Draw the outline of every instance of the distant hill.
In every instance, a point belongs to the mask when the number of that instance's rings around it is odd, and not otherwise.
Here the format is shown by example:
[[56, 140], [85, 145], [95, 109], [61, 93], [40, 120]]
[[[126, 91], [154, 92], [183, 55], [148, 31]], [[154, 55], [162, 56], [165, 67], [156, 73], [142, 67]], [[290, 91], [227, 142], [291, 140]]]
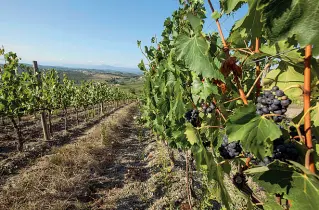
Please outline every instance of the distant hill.
[[84, 70], [97, 70], [104, 71], [109, 73], [114, 72], [118, 72], [136, 74], [140, 75], [143, 73], [137, 68], [118, 67], [107, 65], [94, 65], [76, 64], [63, 64], [59, 65], [38, 65], [41, 66], [44, 68], [66, 69], [71, 70], [69, 69]]
[[141, 74], [143, 73], [138, 69], [136, 68], [118, 67], [107, 65], [84, 65], [78, 64], [80, 65], [73, 64], [75, 65], [64, 65], [62, 66], [74, 68], [89, 69], [101, 70], [108, 71], [116, 71], [128, 73]]

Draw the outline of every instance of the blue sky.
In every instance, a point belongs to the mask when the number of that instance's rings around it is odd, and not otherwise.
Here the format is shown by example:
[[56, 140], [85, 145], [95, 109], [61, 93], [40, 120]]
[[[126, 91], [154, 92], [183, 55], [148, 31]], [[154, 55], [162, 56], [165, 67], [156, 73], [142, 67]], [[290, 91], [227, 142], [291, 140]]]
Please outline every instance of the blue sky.
[[[10, 0], [1, 3], [0, 22], [0, 45], [3, 45], [7, 51], [15, 51], [25, 63], [36, 59], [40, 64], [51, 65], [79, 64], [88, 65], [98, 65], [102, 64], [125, 67], [131, 67], [135, 68], [142, 56], [136, 44], [136, 40], [141, 40], [143, 44], [150, 44], [151, 37], [155, 35], [160, 36], [163, 26], [164, 21], [179, 5], [178, 0], [70, 0]], [[233, 22], [244, 14], [245, 8], [242, 8], [238, 15], [226, 17], [226, 16], [221, 19], [223, 30], [227, 34]], [[207, 31], [216, 31], [217, 26], [210, 17], [203, 28]], [[219, 10], [219, 5], [218, 1], [213, 1], [213, 5]]]

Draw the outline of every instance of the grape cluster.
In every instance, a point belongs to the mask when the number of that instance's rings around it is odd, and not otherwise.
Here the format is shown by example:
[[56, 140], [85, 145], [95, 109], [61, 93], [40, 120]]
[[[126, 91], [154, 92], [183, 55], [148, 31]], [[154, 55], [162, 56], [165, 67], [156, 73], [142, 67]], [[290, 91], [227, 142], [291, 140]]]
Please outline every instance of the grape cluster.
[[207, 114], [210, 113], [212, 113], [215, 109], [216, 107], [214, 103], [210, 103], [209, 105], [205, 103], [202, 103], [202, 106], [201, 104], [203, 112]]
[[232, 159], [237, 156], [242, 152], [242, 148], [239, 141], [228, 143], [228, 138], [225, 134], [223, 137], [223, 142], [221, 146], [220, 148], [219, 146], [219, 151], [221, 156], [225, 159]]
[[242, 189], [245, 185], [247, 182], [247, 180], [245, 174], [237, 172], [233, 177], [232, 180], [233, 184], [240, 189]]
[[197, 127], [199, 124], [199, 111], [195, 109], [188, 111], [185, 115], [186, 120], [191, 123], [194, 127]]
[[267, 156], [262, 160], [253, 159], [252, 158], [251, 163], [256, 165], [265, 166], [269, 164], [275, 160], [279, 160], [283, 161], [290, 160], [296, 161], [298, 159], [299, 155], [298, 151], [296, 147], [292, 142], [286, 143], [285, 143], [283, 138], [278, 138], [280, 139], [276, 139], [273, 143], [274, 146], [273, 153], [272, 157]]
[[[270, 90], [272, 91], [266, 90], [264, 91], [262, 95], [257, 98], [257, 102], [258, 102], [256, 106], [257, 108], [256, 113], [259, 115], [269, 114], [271, 113], [280, 115], [284, 115], [287, 111], [288, 106], [290, 105], [292, 101], [285, 95], [285, 93], [276, 86], [275, 86]], [[283, 116], [273, 116], [273, 120], [276, 122], [280, 122], [283, 120]]]

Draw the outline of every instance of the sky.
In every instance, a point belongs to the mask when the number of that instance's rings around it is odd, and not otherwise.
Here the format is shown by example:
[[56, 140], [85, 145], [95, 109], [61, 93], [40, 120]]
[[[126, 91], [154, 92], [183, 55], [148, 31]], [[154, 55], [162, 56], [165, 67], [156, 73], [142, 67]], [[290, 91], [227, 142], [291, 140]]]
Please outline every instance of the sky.
[[[136, 45], [137, 40], [141, 40], [143, 45], [149, 45], [151, 37], [155, 35], [160, 36], [163, 28], [163, 23], [165, 19], [171, 15], [174, 10], [178, 9], [179, 5], [178, 0], [66, 0], [0, 0], [1, 9], [0, 16], [0, 45], [3, 45], [6, 51], [11, 51], [16, 52], [23, 62], [29, 63], [33, 60], [37, 60], [39, 64], [46, 65], [70, 65], [74, 64], [89, 65], [109, 65], [121, 67], [136, 68], [138, 63], [143, 57]], [[235, 19], [242, 17], [246, 8], [242, 8], [236, 16], [225, 16], [221, 18], [222, 27], [226, 37]], [[209, 32], [218, 30], [212, 18], [208, 18], [204, 27], [205, 31]], [[219, 4], [217, 0], [213, 0], [213, 6], [219, 10]], [[210, 17], [211, 11], [206, 15]]]

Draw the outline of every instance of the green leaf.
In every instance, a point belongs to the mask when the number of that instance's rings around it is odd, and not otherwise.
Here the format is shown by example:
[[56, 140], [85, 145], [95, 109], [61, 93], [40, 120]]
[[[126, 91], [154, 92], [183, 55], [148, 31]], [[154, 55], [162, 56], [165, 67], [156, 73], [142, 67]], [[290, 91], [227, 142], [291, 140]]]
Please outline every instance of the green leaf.
[[201, 31], [201, 18], [192, 14], [193, 13], [188, 13], [187, 16], [188, 20], [189, 20], [192, 27], [194, 31], [199, 32]]
[[262, 159], [266, 156], [272, 156], [273, 146], [272, 141], [280, 137], [282, 133], [274, 122], [263, 117], [256, 115], [256, 108], [254, 104], [250, 104], [239, 108], [235, 110], [233, 115], [230, 116], [226, 124], [226, 132], [230, 141], [235, 141], [240, 140], [244, 150], [252, 152], [257, 157]]
[[289, 44], [290, 43], [286, 40], [281, 41], [277, 42], [273, 45], [262, 45], [260, 49], [260, 51], [271, 56], [275, 56], [276, 54], [276, 57], [281, 59], [281, 60], [286, 62], [292, 65], [297, 64], [295, 63], [303, 62], [304, 59], [300, 52], [298, 52], [294, 46]]
[[255, 173], [253, 179], [268, 192], [272, 194], [279, 193], [279, 194], [284, 193], [284, 198], [291, 200], [292, 204], [291, 210], [307, 209], [314, 210], [318, 208], [319, 204], [319, 200], [317, 199], [319, 195], [319, 181], [316, 175], [314, 175], [311, 173], [304, 173], [301, 171], [297, 171], [291, 166], [282, 162], [276, 161], [267, 166], [269, 170], [261, 173]]
[[295, 35], [296, 39], [300, 45], [300, 47], [304, 47], [309, 44], [314, 45], [313, 51], [313, 55], [318, 56], [319, 54], [319, 46], [317, 45], [319, 42], [319, 21], [318, 23], [319, 15], [319, 1], [315, 0], [289, 0], [285, 1], [271, 0], [261, 0], [258, 6], [258, 11], [262, 12], [262, 18], [267, 36], [271, 39], [272, 42], [276, 42], [280, 40], [284, 40]]
[[221, 74], [219, 70], [216, 66], [210, 59], [208, 52], [209, 48], [209, 45], [203, 37], [196, 36], [194, 37], [190, 37], [184, 34], [179, 35], [176, 41], [176, 46], [177, 50], [176, 52], [177, 56], [177, 60], [183, 60], [190, 69], [198, 74], [202, 74], [206, 78], [211, 78], [218, 79], [224, 81], [223, 75]]
[[177, 96], [175, 100], [175, 104], [172, 110], [174, 111], [174, 113], [175, 119], [179, 119], [183, 117], [185, 112], [186, 112], [185, 105], [184, 107], [183, 99], [181, 93], [181, 91]]
[[197, 142], [199, 142], [199, 138], [198, 131], [191, 125], [193, 124], [187, 123], [186, 124], [186, 129], [185, 134], [187, 137], [187, 138], [191, 145], [193, 145]]
[[[267, 75], [264, 81], [264, 85], [277, 86], [283, 90], [294, 85], [299, 85], [303, 86], [304, 82], [304, 75], [296, 71], [295, 70], [293, 66], [287, 66], [287, 69], [283, 70], [278, 69], [270, 71]], [[303, 94], [303, 91], [299, 88], [291, 88], [293, 89], [286, 90], [285, 93], [291, 99], [299, 97]]]
[[312, 128], [311, 130], [313, 131], [314, 135], [319, 136], [319, 102], [316, 103], [316, 108], [310, 112], [312, 114], [310, 114], [311, 116]]
[[221, 16], [221, 12], [220, 14], [219, 12], [215, 10], [212, 14], [211, 16], [214, 20], [218, 20]]
[[230, 13], [235, 11], [239, 9], [242, 5], [244, 3], [248, 1], [246, 0], [220, 0], [220, 6], [225, 14], [230, 14]]
[[262, 33], [262, 26], [261, 17], [261, 13], [258, 9], [257, 11], [257, 6], [259, 1], [253, 0], [248, 0], [249, 9], [248, 14], [238, 21], [235, 24], [232, 30], [232, 31], [239, 30], [243, 33], [243, 29], [245, 30], [245, 34], [249, 35], [250, 37], [251, 42], [254, 43], [256, 37], [261, 37]]
[[195, 104], [202, 99], [206, 101], [207, 98], [212, 94], [218, 94], [218, 90], [216, 85], [215, 87], [210, 81], [209, 82], [206, 78], [204, 82], [203, 82], [199, 79], [197, 75], [193, 75], [193, 81], [192, 85], [191, 90]]

